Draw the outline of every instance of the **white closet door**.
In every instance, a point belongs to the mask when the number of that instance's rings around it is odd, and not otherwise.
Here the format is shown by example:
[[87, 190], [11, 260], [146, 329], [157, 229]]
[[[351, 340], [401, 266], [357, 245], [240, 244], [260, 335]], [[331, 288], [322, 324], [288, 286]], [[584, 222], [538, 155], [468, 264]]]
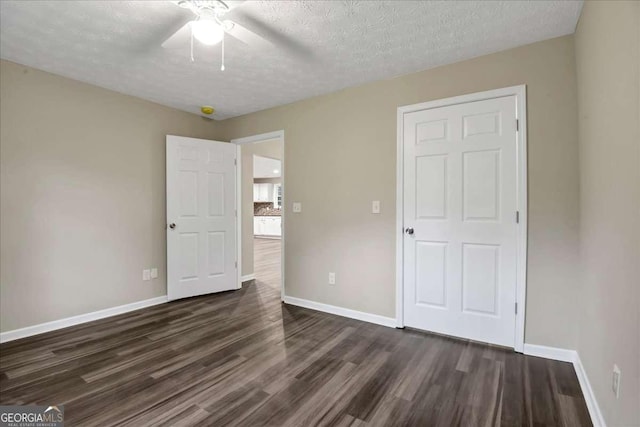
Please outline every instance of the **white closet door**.
[[500, 98], [464, 103], [404, 114], [404, 321], [407, 326], [475, 340], [513, 347], [515, 340], [516, 267], [517, 243], [516, 203], [517, 167], [516, 100], [514, 95]]

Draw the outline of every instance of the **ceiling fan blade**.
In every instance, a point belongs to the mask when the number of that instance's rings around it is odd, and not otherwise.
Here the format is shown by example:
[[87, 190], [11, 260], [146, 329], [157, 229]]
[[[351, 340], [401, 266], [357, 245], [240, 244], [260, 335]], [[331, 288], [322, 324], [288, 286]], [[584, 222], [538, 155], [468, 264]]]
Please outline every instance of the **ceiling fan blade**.
[[254, 47], [265, 48], [269, 48], [274, 46], [272, 42], [242, 26], [234, 21], [226, 20], [225, 23], [226, 26], [230, 27], [230, 29], [226, 30], [227, 33], [240, 41], [250, 46]]
[[168, 49], [180, 48], [188, 45], [189, 40], [191, 36], [191, 20], [185, 24], [178, 30], [161, 44], [162, 47]]
[[[249, 13], [242, 8], [237, 14], [234, 23], [237, 28], [240, 25], [235, 22], [241, 21], [249, 27], [258, 31], [260, 35], [246, 29], [246, 27], [240, 27], [245, 31], [256, 36], [264, 43], [266, 42], [268, 46], [277, 48], [286, 52], [291, 55], [309, 62], [317, 59], [313, 50], [296, 39], [275, 29], [270, 25]], [[251, 42], [244, 42], [253, 46]], [[229, 33], [234, 36], [233, 30]], [[266, 47], [263, 43], [262, 47]]]
[[246, 0], [224, 0], [224, 3], [228, 6], [229, 10], [230, 11], [235, 9], [240, 6], [246, 2]]

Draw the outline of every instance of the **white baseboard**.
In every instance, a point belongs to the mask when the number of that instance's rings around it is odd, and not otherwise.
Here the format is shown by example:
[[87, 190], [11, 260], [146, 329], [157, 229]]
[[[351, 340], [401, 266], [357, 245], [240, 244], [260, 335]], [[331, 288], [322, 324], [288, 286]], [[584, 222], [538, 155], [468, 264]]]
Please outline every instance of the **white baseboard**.
[[576, 351], [573, 363], [584, 398], [594, 427], [606, 427], [605, 421], [596, 399], [595, 395], [589, 381], [581, 361], [578, 353]]
[[44, 323], [1, 333], [0, 334], [0, 343], [7, 342], [48, 332], [84, 323], [109, 317], [160, 304], [165, 303], [169, 300], [166, 295], [158, 297], [123, 305], [84, 314]]
[[283, 299], [284, 303], [297, 306], [328, 313], [376, 324], [388, 327], [395, 328], [396, 326], [396, 319], [349, 309], [322, 303], [312, 301], [288, 296], [285, 295]]
[[578, 352], [574, 350], [550, 347], [524, 343], [524, 354], [534, 356], [555, 360], [572, 363], [577, 377], [594, 427], [607, 427], [598, 404], [579, 356]]
[[241, 282], [243, 283], [248, 281], [256, 279], [255, 278], [255, 274], [248, 274], [250, 275], [245, 275], [241, 277]]
[[555, 360], [572, 363], [575, 359], [576, 355], [576, 351], [574, 350], [565, 349], [525, 343], [523, 353], [527, 355], [545, 358]]

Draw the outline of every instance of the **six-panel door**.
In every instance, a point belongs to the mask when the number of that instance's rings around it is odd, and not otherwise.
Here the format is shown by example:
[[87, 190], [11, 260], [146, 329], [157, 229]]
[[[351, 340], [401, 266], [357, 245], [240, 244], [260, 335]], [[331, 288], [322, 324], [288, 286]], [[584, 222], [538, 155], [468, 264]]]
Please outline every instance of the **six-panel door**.
[[235, 168], [236, 146], [228, 143], [167, 135], [167, 242], [168, 296], [169, 300], [228, 290], [237, 289], [236, 238], [236, 172]]
[[516, 268], [517, 235], [516, 212], [517, 161], [516, 156], [516, 100], [514, 96], [498, 98], [430, 109], [405, 114], [403, 123], [404, 179], [404, 225], [414, 229], [413, 234], [404, 234], [404, 325], [435, 332], [513, 347], [515, 336]]

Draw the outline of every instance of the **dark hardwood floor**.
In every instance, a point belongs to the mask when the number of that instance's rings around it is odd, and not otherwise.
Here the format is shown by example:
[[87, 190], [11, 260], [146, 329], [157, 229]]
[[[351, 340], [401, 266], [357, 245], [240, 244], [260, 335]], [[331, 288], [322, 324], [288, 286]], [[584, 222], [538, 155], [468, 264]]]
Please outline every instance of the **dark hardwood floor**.
[[258, 281], [246, 283], [242, 290], [178, 301], [1, 345], [0, 350], [0, 403], [5, 404], [65, 404], [66, 426], [144, 426], [175, 425], [252, 426], [372, 425], [381, 426], [582, 426], [591, 424], [572, 365], [513, 353], [505, 349], [409, 330], [397, 330], [282, 304], [279, 288]]

